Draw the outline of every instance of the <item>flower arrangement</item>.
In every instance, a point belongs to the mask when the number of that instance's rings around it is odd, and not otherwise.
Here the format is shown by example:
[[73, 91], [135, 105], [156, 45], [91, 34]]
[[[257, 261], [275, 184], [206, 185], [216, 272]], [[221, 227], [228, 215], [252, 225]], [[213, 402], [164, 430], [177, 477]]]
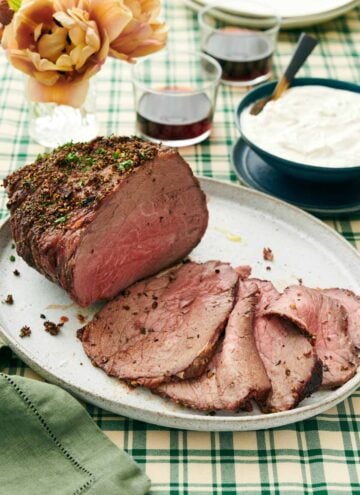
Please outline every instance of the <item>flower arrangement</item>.
[[167, 26], [158, 20], [161, 0], [0, 0], [0, 37], [1, 43], [12, 65], [29, 76], [28, 89], [29, 96], [33, 101], [50, 102], [78, 107], [82, 105], [86, 96], [90, 77], [99, 71], [108, 55], [131, 63], [137, 58], [159, 50], [164, 47], [167, 37]]

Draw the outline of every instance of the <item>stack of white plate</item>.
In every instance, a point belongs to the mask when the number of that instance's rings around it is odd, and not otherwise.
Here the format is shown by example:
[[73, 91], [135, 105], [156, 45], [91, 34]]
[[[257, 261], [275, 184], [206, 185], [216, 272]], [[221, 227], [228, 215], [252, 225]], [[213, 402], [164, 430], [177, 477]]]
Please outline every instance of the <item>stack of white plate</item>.
[[[267, 4], [273, 8], [282, 18], [281, 28], [297, 28], [316, 24], [331, 20], [347, 12], [360, 4], [360, 0], [301, 0], [297, 1], [285, 0], [262, 0], [263, 5]], [[237, 16], [242, 15], [251, 16], [255, 18], [260, 18], [265, 14], [261, 12], [261, 7], [257, 4], [250, 1], [245, 3], [246, 7], [244, 7], [244, 3], [241, 1], [241, 8], [235, 0], [231, 9], [226, 9], [226, 16], [229, 21], [233, 18], [235, 23]], [[207, 4], [214, 3], [214, 0], [183, 0], [185, 4], [194, 10], [198, 10]]]

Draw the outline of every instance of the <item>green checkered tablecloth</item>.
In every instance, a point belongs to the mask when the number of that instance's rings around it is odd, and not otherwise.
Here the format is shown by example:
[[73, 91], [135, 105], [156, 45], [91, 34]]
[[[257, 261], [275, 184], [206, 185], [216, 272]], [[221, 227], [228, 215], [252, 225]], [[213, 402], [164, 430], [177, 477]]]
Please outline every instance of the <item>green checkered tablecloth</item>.
[[[116, 416], [90, 405], [86, 405], [88, 411], [103, 431], [119, 446], [127, 450], [146, 471], [152, 481], [152, 495], [219, 494], [341, 494], [360, 493], [360, 392], [338, 406], [315, 418], [289, 426], [266, 431], [229, 433], [205, 433], [181, 431], [162, 428]], [[42, 148], [29, 140], [27, 103], [24, 98], [24, 83], [21, 75], [12, 68], [0, 51], [0, 179], [4, 178], [8, 172], [33, 160]], [[302, 71], [303, 75], [336, 78], [360, 83], [360, 6], [346, 15], [333, 21], [307, 30], [319, 39], [320, 44]], [[233, 116], [233, 110], [244, 92], [221, 86], [215, 118], [216, 123], [211, 139], [200, 145], [183, 149], [182, 154], [190, 163], [197, 174], [235, 182], [236, 178], [229, 165], [229, 151], [237, 136]], [[134, 133], [134, 115], [129, 66], [118, 61], [109, 60], [97, 78], [97, 104], [102, 134], [130, 134]], [[167, 0], [164, 5], [164, 14], [170, 27], [169, 47], [195, 50], [200, 45], [195, 15], [179, 0]], [[278, 74], [285, 67], [300, 31], [281, 31], [275, 61], [274, 73]], [[350, 242], [360, 249], [360, 220], [348, 219], [328, 222]], [[4, 372], [40, 379], [13, 354]], [[5, 193], [0, 191], [0, 218], [7, 216]]]

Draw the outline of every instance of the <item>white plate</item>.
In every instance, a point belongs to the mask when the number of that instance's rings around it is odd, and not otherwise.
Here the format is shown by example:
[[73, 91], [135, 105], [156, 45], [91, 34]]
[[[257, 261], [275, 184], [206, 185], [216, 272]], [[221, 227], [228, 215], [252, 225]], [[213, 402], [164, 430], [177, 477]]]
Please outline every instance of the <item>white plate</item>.
[[[87, 310], [81, 309], [72, 302], [64, 291], [27, 266], [11, 248], [10, 228], [7, 221], [0, 231], [0, 296], [2, 301], [9, 292], [14, 296], [14, 306], [0, 304], [0, 334], [15, 352], [33, 369], [50, 381], [60, 385], [82, 398], [104, 409], [140, 420], [174, 428], [211, 431], [264, 429], [291, 423], [319, 414], [346, 398], [360, 383], [360, 373], [336, 391], [322, 391], [305, 400], [295, 410], [265, 415], [256, 410], [252, 413], [224, 414], [210, 416], [180, 407], [160, 398], [141, 388], [131, 390], [114, 378], [110, 378], [101, 370], [92, 366], [75, 335], [76, 329], [81, 326], [76, 317], [78, 312], [89, 317], [96, 311], [94, 307]], [[287, 204], [255, 191], [202, 178], [201, 184], [209, 199], [210, 220], [208, 229], [202, 241], [192, 254], [194, 260], [220, 259], [235, 264], [250, 264], [253, 268], [253, 276], [271, 279], [279, 289], [298, 282], [300, 276], [305, 284], [316, 287], [346, 287], [360, 294], [360, 254], [338, 234], [313, 217]], [[68, 316], [70, 320], [55, 338], [44, 331], [40, 313], [44, 313], [50, 320], [57, 322], [61, 316]], [[262, 258], [263, 247], [271, 247], [275, 257], [271, 271], [266, 270], [267, 263]], [[32, 335], [28, 338], [19, 338], [19, 330], [24, 324], [32, 328]], [[16, 267], [20, 272], [20, 277], [15, 277], [12, 272]], [[14, 263], [8, 259], [13, 253], [17, 257]], [[241, 242], [235, 242], [236, 236], [241, 236]]]
[[[312, 1], [303, 5], [306, 6], [311, 3], [313, 8], [307, 12], [314, 12], [311, 14], [307, 14], [286, 16], [282, 15], [281, 29], [288, 29], [304, 27], [314, 25], [332, 20], [348, 12], [360, 4], [360, 0], [334, 0], [333, 5], [338, 4], [337, 8], [325, 9], [322, 10], [318, 7], [325, 4], [325, 0], [319, 3]], [[206, 0], [183, 0], [186, 5], [193, 10], [197, 11], [208, 3], [211, 3]], [[297, 10], [292, 10], [298, 14], [301, 12], [305, 12], [306, 10], [300, 8], [302, 4], [301, 2], [295, 3], [287, 2], [289, 12], [296, 6]], [[227, 21], [236, 23], [243, 12], [238, 11], [238, 15], [231, 15], [229, 10], [227, 14]], [[252, 20], [248, 18], [248, 22], [249, 28], [253, 26]], [[236, 0], [234, 0], [234, 8], [231, 12], [236, 12]], [[256, 10], [252, 10], [252, 15], [257, 16]], [[246, 18], [243, 18], [242, 23], [246, 26]]]

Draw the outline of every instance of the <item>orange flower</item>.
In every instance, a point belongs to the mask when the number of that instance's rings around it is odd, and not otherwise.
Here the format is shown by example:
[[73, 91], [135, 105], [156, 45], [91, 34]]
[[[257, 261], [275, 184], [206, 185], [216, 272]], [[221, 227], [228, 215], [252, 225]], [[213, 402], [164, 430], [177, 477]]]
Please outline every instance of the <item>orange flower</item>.
[[[86, 96], [89, 78], [99, 71], [109, 53], [110, 45], [119, 41], [124, 32], [137, 36], [134, 46], [138, 47], [129, 51], [129, 40], [124, 44], [125, 56], [119, 54], [119, 58], [130, 59], [136, 51], [137, 57], [150, 51], [145, 49], [146, 43], [153, 47], [153, 51], [159, 49], [159, 42], [155, 40], [160, 24], [154, 21], [154, 5], [158, 5], [158, 1], [132, 2], [117, 0], [23, 0], [21, 6], [3, 32], [2, 45], [7, 52], [10, 62], [18, 69], [30, 76], [28, 90], [33, 101], [54, 102], [80, 107]], [[138, 8], [133, 10], [133, 4], [139, 4]], [[150, 23], [146, 32], [145, 23]], [[141, 29], [141, 36], [135, 33]], [[130, 31], [126, 31], [130, 26], [134, 26]], [[144, 38], [147, 31], [148, 41]]]
[[160, 0], [124, 0], [124, 4], [129, 8], [133, 16], [131, 20], [117, 38], [110, 43], [110, 55], [114, 57], [128, 61], [132, 61], [134, 58], [144, 56], [159, 50], [165, 46], [167, 37], [167, 28], [165, 24], [156, 20], [160, 10]]

